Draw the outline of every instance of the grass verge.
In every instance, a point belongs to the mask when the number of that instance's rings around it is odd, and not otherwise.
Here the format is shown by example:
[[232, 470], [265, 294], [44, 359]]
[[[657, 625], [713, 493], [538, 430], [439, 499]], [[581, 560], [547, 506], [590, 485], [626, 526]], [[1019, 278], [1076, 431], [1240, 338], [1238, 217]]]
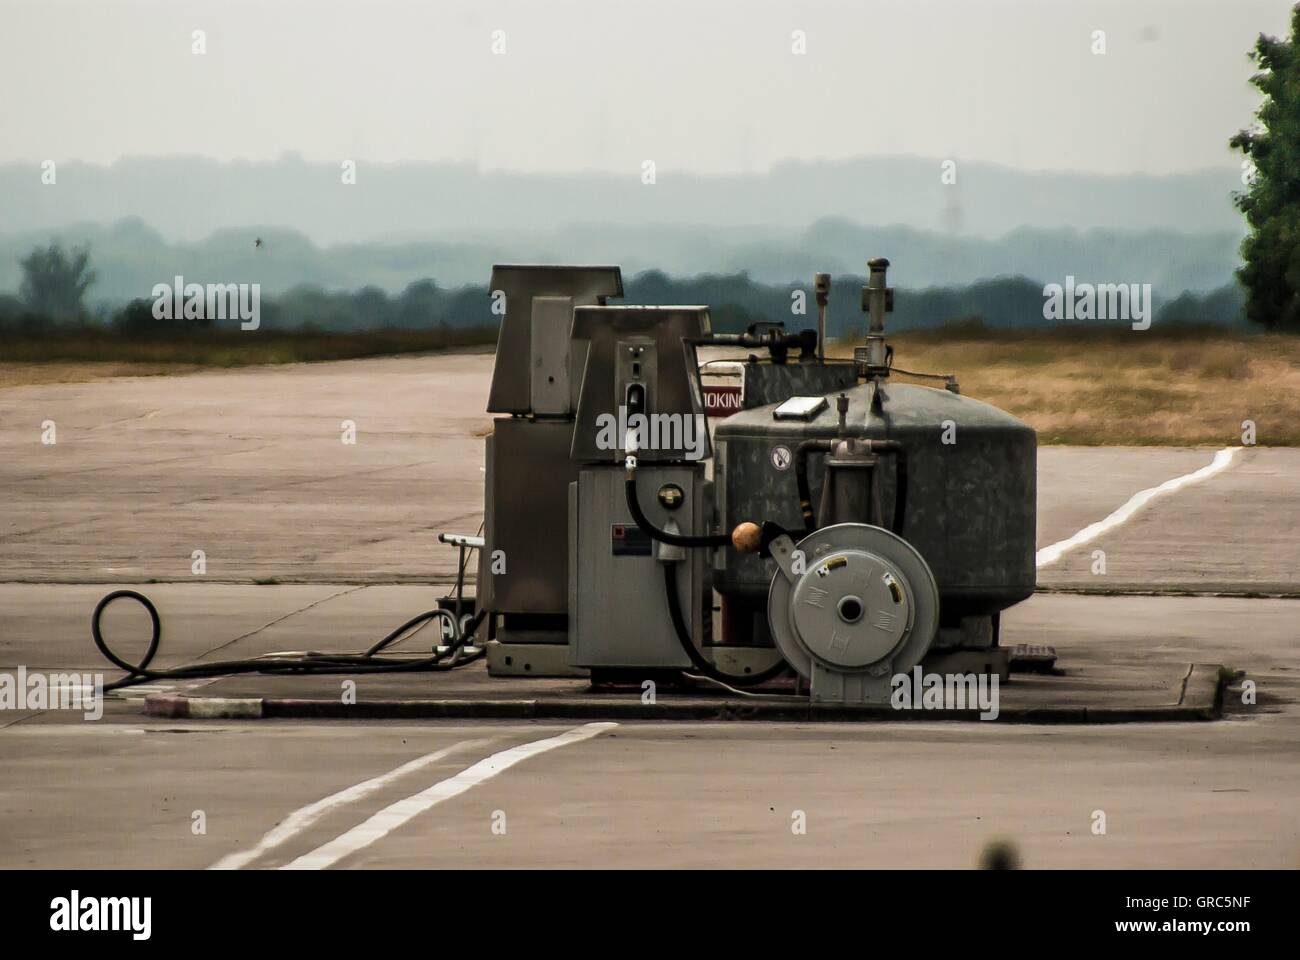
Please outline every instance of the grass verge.
[[489, 328], [435, 328], [427, 330], [378, 330], [343, 333], [255, 331], [214, 331], [199, 335], [152, 338], [122, 336], [110, 332], [90, 331], [63, 332], [36, 337], [0, 336], [0, 388], [43, 383], [84, 381], [119, 376], [143, 376], [187, 373], [205, 369], [252, 365], [327, 361], [433, 351], [495, 344], [497, 330]]
[[1040, 444], [1123, 445], [1233, 445], [1242, 443], [1243, 421], [1254, 421], [1259, 445], [1300, 446], [1300, 336], [1227, 332], [1194, 328], [1143, 331], [1066, 328], [1033, 332], [957, 330], [906, 333], [891, 337], [897, 367], [920, 372], [957, 374], [962, 393], [1006, 410], [1038, 430]]

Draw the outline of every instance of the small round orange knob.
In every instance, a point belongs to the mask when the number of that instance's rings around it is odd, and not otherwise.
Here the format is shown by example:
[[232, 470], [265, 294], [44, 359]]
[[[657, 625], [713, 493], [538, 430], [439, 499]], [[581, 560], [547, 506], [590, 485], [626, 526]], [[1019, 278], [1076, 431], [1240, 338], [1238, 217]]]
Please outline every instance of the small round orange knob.
[[761, 548], [762, 529], [755, 522], [743, 522], [736, 526], [731, 535], [732, 543], [737, 550], [743, 552], [756, 552]]

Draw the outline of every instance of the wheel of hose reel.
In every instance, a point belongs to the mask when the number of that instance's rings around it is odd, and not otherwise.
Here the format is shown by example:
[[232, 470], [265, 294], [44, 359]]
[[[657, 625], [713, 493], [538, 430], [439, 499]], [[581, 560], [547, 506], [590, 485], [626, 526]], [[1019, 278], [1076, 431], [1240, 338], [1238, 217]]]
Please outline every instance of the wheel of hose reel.
[[939, 592], [934, 576], [924, 558], [907, 541], [880, 527], [856, 523], [843, 523], [822, 528], [800, 540], [795, 555], [803, 558], [793, 577], [778, 569], [769, 590], [769, 622], [774, 641], [786, 660], [805, 678], [813, 682], [813, 699], [819, 699], [819, 678], [824, 699], [879, 700], [893, 675], [910, 672], [929, 650], [939, 623]]

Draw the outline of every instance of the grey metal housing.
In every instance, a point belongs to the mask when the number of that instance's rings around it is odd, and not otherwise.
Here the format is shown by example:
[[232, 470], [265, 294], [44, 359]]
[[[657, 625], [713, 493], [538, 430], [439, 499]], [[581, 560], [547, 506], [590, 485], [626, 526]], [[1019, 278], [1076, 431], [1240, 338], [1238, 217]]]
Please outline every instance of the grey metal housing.
[[708, 458], [711, 454], [699, 381], [696, 347], [692, 341], [710, 333], [709, 309], [701, 306], [581, 306], [574, 309], [573, 338], [588, 342], [586, 360], [578, 403], [571, 459], [584, 462], [617, 462], [623, 459], [623, 438], [619, 435], [616, 446], [601, 443], [603, 417], [619, 417], [620, 407], [627, 404], [627, 390], [635, 384], [644, 390], [646, 414], [679, 418], [673, 422], [690, 430], [701, 427], [700, 446], [692, 450], [679, 434], [675, 442], [639, 452], [642, 461], [675, 461]]
[[[683, 614], [697, 645], [706, 639], [705, 599], [712, 596], [707, 587], [709, 557], [705, 550], [672, 548], [650, 540], [637, 529], [626, 504], [624, 470], [614, 466], [597, 465], [585, 467], [570, 488], [569, 564], [573, 574], [569, 588], [569, 656], [571, 665], [607, 670], [689, 668], [692, 663], [682, 648], [669, 616], [665, 587], [665, 563], [671, 560]], [[703, 464], [643, 465], [637, 472], [638, 499], [651, 522], [661, 528], [672, 522], [683, 535], [704, 534], [711, 507], [710, 486], [705, 479]], [[664, 484], [673, 484], [683, 493], [678, 505], [670, 510], [661, 504], [655, 492]]]
[[491, 290], [504, 292], [506, 312], [502, 320], [487, 411], [511, 415], [496, 418], [485, 448], [484, 547], [479, 552], [478, 603], [493, 615], [492, 630], [501, 641], [565, 643], [568, 588], [566, 555], [568, 486], [577, 476], [579, 465], [569, 459], [573, 436], [573, 418], [586, 344], [572, 339], [573, 306], [598, 304], [623, 292], [620, 269], [615, 266], [563, 266], [497, 265], [492, 269]]
[[[573, 415], [585, 356], [582, 343], [571, 345], [573, 306], [604, 303], [608, 297], [620, 297], [624, 294], [619, 266], [567, 266], [500, 264], [493, 267], [489, 292], [505, 294], [505, 312], [501, 323], [487, 410], [492, 413], [531, 414], [556, 412]], [[563, 411], [534, 409], [534, 377], [564, 378], [569, 400]], [[567, 309], [561, 304], [535, 304], [535, 298], [570, 300]]]
[[[1036, 439], [1034, 431], [1020, 420], [990, 405], [943, 390], [885, 381], [879, 386], [883, 411], [871, 410], [872, 383], [848, 389], [847, 436], [897, 440], [906, 445], [908, 477], [903, 536], [925, 558], [939, 585], [943, 625], [957, 625], [962, 617], [991, 615], [1031, 595], [1035, 589]], [[837, 437], [838, 421], [833, 394], [827, 409], [808, 423], [773, 420], [773, 404], [743, 411], [723, 420], [715, 429], [715, 479], [723, 530], [747, 520], [771, 520], [791, 530], [803, 530], [792, 457], [802, 439]], [[714, 584], [721, 594], [742, 603], [763, 604], [777, 566], [755, 555], [726, 550]], [[894, 467], [884, 458], [881, 495], [888, 515], [896, 492]], [[808, 463], [813, 504], [820, 500], [823, 455], [815, 452]]]

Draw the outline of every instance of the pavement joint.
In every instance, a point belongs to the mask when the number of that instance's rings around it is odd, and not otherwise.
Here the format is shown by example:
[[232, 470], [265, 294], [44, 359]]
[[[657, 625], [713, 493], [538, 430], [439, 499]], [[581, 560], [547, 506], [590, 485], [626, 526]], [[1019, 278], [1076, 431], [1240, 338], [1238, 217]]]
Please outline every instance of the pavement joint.
[[231, 646], [243, 640], [248, 639], [275, 625], [283, 622], [314, 607], [340, 597], [366, 589], [366, 585], [359, 585], [348, 589], [340, 591], [315, 601], [272, 620], [253, 630], [209, 649], [200, 654], [197, 659], [201, 659], [211, 654]]

